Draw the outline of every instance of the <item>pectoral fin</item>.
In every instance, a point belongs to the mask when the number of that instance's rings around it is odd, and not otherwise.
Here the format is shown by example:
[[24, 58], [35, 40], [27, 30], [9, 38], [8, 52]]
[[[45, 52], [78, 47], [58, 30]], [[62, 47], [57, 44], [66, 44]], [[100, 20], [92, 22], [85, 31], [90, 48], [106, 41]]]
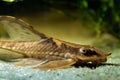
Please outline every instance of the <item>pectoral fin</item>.
[[19, 59], [19, 61], [14, 63], [15, 66], [28, 66], [35, 67], [40, 65], [48, 61], [46, 60], [42, 60], [30, 58], [26, 58], [24, 59]]
[[74, 64], [76, 62], [72, 60], [53, 60], [55, 61], [50, 61], [39, 66], [37, 68], [45, 70], [50, 70], [62, 68], [68, 67]]

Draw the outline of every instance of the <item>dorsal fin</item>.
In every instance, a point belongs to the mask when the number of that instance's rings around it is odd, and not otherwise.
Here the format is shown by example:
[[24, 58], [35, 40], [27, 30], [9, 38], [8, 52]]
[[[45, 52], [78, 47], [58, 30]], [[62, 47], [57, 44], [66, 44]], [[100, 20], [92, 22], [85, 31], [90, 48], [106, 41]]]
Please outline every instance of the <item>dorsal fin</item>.
[[20, 19], [14, 18], [16, 17], [8, 16], [0, 16], [0, 27], [1, 27], [6, 31], [10, 38], [10, 40], [17, 41], [32, 41], [45, 39], [48, 37], [42, 33], [37, 32], [39, 31], [34, 30], [32, 26]]

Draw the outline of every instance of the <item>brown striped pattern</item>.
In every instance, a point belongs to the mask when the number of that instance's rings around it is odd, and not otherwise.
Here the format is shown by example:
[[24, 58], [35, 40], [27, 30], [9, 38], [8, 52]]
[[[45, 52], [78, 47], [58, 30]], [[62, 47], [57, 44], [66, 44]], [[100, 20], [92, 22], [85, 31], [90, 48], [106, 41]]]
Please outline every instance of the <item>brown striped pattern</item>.
[[53, 40], [47, 39], [48, 40], [41, 41], [33, 41], [27, 42], [23, 41], [19, 42], [21, 41], [17, 42], [10, 42], [4, 41], [0, 42], [0, 47], [6, 49], [20, 53], [24, 54], [26, 57], [37, 58], [53, 59], [63, 59], [69, 57], [64, 54], [69, 54], [66, 52], [67, 50], [61, 48], [56, 45], [55, 42], [51, 41]]

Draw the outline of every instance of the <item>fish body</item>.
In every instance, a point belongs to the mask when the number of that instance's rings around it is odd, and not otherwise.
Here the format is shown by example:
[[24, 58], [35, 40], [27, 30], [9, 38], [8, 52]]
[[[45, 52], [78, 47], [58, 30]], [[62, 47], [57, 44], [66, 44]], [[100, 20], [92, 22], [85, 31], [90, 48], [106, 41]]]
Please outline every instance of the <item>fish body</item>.
[[[1, 16], [0, 19], [0, 23], [1, 23], [3, 28], [7, 31], [9, 35], [12, 40], [10, 41], [0, 41], [0, 48], [8, 50], [19, 53], [24, 55], [25, 58], [32, 58], [40, 60], [47, 60], [47, 62], [37, 67], [41, 69], [47, 69], [45, 70], [52, 69], [56, 69], [61, 68], [68, 67], [74, 64], [79, 63], [77, 64], [92, 62], [93, 64], [97, 64], [108, 61], [107, 60], [107, 56], [111, 55], [111, 53], [109, 52], [105, 52], [97, 49], [91, 46], [87, 45], [74, 44], [74, 43], [67, 42], [50, 37], [45, 35], [46, 34], [40, 33], [32, 28], [29, 24], [25, 22], [20, 19], [16, 19], [15, 17], [7, 16]], [[15, 36], [16, 35], [18, 36]], [[24, 66], [24, 63], [23, 64]]]

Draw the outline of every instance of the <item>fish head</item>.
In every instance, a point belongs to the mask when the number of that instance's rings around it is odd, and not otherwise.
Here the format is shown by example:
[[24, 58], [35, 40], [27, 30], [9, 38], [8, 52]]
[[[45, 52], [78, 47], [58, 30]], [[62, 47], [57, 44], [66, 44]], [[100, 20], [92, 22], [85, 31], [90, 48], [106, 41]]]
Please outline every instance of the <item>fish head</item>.
[[85, 45], [79, 48], [78, 49], [77, 58], [80, 62], [84, 63], [88, 63], [97, 64], [102, 63], [107, 61], [107, 57], [112, 54], [111, 52], [107, 52], [103, 51], [100, 50], [95, 48], [96, 47], [86, 46]]

